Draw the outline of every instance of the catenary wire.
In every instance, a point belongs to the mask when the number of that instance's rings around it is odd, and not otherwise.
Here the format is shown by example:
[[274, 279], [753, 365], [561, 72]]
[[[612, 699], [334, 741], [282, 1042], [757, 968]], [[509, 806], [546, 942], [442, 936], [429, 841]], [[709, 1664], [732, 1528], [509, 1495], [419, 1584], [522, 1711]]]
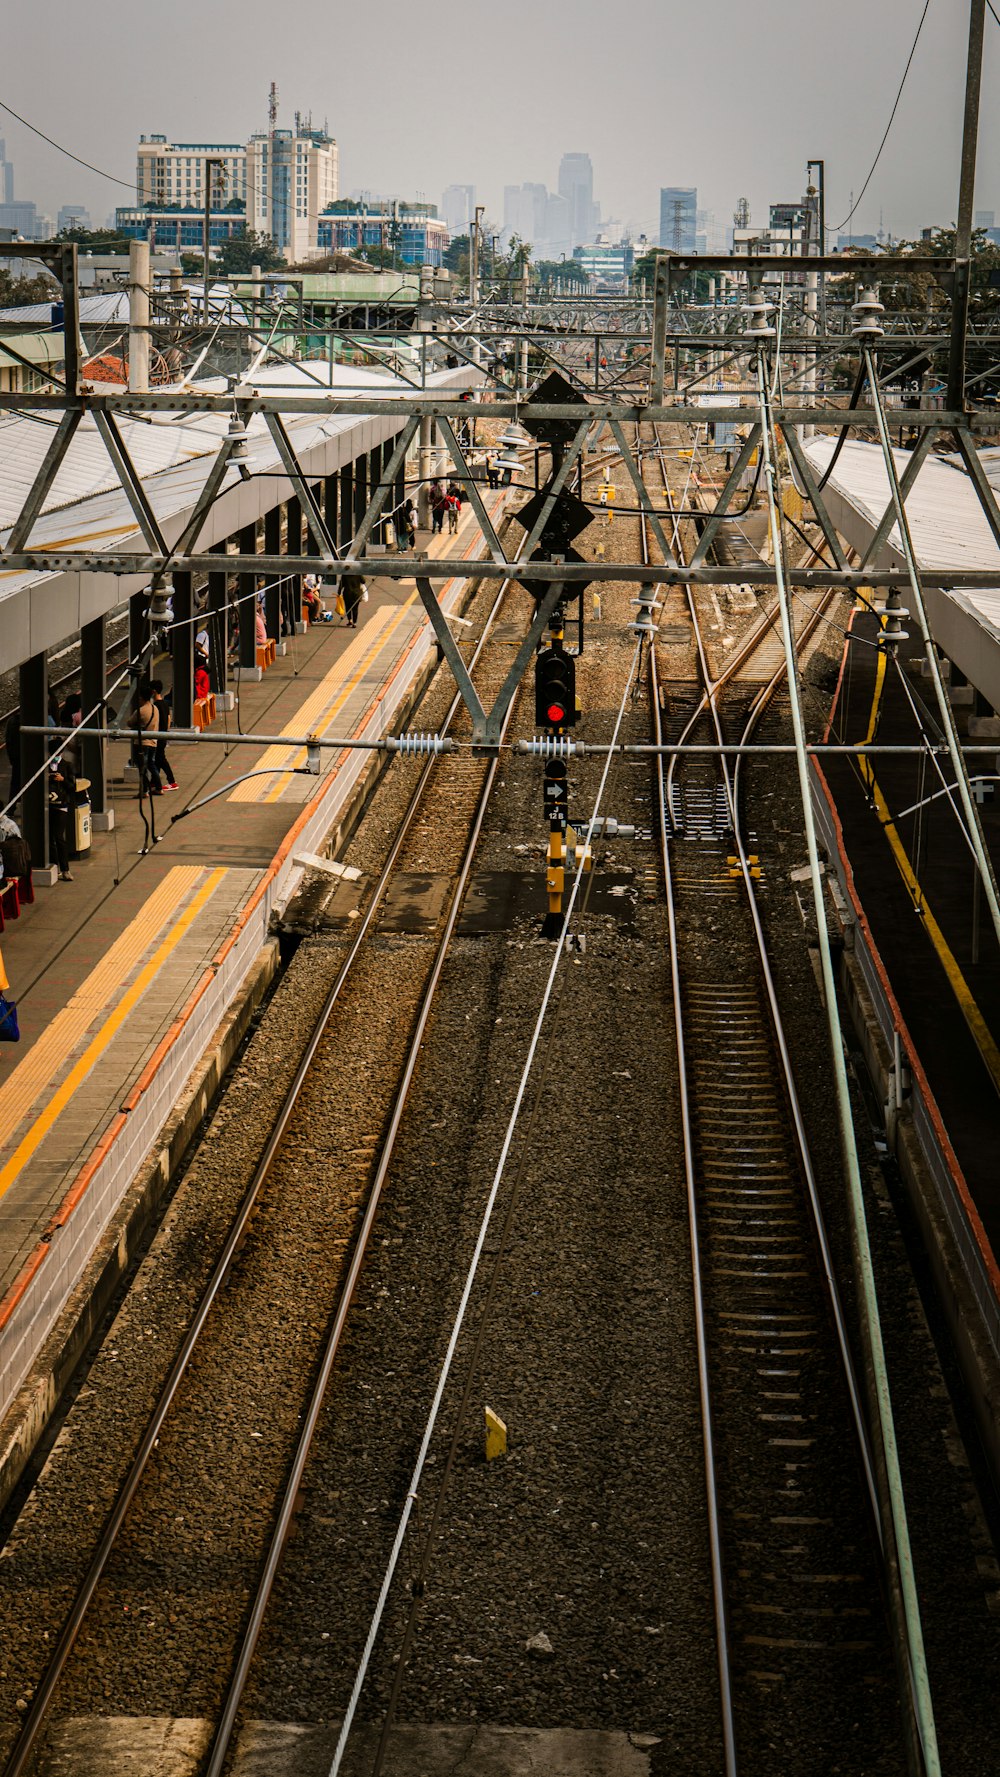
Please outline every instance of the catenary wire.
[[0, 108], [9, 113], [28, 129], [55, 148], [59, 152], [94, 173], [133, 192], [137, 191], [136, 181], [124, 181], [80, 157], [57, 142], [19, 113], [5, 101], [0, 98]]
[[876, 169], [887, 140], [898, 108], [909, 71], [929, 8], [930, 0], [926, 0], [887, 125], [874, 160], [857, 199], [845, 218], [836, 225], [827, 225], [827, 233], [836, 233], [850, 221], [859, 207]]

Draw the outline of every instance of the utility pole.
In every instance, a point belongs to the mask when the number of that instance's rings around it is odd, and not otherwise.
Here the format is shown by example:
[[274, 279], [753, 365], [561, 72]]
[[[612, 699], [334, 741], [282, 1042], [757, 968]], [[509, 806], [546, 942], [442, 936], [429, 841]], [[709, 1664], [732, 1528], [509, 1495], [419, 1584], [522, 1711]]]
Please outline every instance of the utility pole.
[[[470, 233], [470, 266], [469, 289], [470, 307], [474, 314], [479, 302], [480, 264], [480, 243], [481, 219], [485, 212], [485, 206], [476, 205]], [[474, 363], [477, 367], [481, 362], [481, 347], [478, 337], [474, 341], [471, 354]]]
[[953, 410], [963, 410], [965, 401], [965, 367], [971, 275], [971, 251], [975, 177], [978, 141], [978, 124], [984, 41], [986, 0], [970, 0], [970, 17], [966, 88], [957, 221], [954, 250], [956, 260], [952, 304], [952, 319], [947, 388], [947, 406]]
[[207, 326], [209, 315], [210, 267], [210, 230], [212, 187], [212, 172], [214, 168], [221, 168], [224, 164], [223, 159], [210, 157], [205, 160], [205, 178], [203, 236], [204, 270], [204, 318]]
[[[419, 433], [419, 454], [418, 523], [424, 529], [429, 528], [430, 519], [429, 502], [430, 497], [429, 484], [432, 475], [436, 473], [435, 443], [435, 423], [432, 417], [421, 417]], [[433, 295], [433, 266], [423, 264], [419, 269], [419, 295], [417, 319], [417, 329], [424, 336], [421, 340], [421, 382], [426, 386], [427, 358], [427, 335], [431, 329], [431, 307]]]
[[[811, 162], [807, 167], [807, 186], [804, 217], [803, 254], [806, 258], [823, 253], [823, 238], [817, 225], [817, 245], [812, 245], [813, 225], [819, 218], [819, 193], [810, 180]], [[807, 272], [804, 302], [804, 333], [815, 338], [817, 323], [818, 293], [818, 273], [812, 270]], [[815, 349], [805, 349], [806, 362], [803, 377], [804, 390], [808, 390], [804, 404], [810, 405], [814, 402], [817, 376], [817, 362]], [[801, 427], [801, 435], [804, 439], [813, 437], [815, 429], [810, 423]]]
[[131, 392], [147, 392], [149, 388], [150, 344], [149, 324], [150, 318], [150, 242], [133, 240], [129, 248], [129, 324], [128, 385]]

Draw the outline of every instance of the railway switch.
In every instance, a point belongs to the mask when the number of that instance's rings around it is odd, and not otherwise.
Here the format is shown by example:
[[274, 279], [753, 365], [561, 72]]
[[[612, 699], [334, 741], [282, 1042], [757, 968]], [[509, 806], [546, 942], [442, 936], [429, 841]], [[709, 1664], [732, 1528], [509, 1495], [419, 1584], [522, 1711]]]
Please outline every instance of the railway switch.
[[[748, 873], [753, 880], [762, 880], [763, 872], [759, 862], [759, 855], [747, 854]], [[731, 855], [727, 858], [730, 878], [738, 878], [741, 874], [740, 860], [737, 856]]]

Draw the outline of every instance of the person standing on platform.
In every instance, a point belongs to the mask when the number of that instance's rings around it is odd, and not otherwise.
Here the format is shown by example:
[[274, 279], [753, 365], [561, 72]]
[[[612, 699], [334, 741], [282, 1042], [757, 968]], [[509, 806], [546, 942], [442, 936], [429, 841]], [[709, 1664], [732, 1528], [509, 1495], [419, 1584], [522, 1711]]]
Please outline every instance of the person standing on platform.
[[134, 697], [130, 727], [137, 735], [133, 759], [140, 772], [140, 800], [144, 792], [157, 795], [162, 793], [156, 762], [158, 743], [158, 712], [149, 680], [145, 679], [140, 682]]
[[432, 527], [433, 533], [438, 534], [442, 533], [447, 502], [447, 498], [444, 488], [439, 481], [433, 481], [430, 492], [430, 501], [432, 513]]
[[449, 489], [446, 501], [449, 535], [457, 534], [460, 512], [460, 500], [456, 490]]
[[343, 579], [343, 590], [346, 627], [357, 627], [359, 606], [363, 598], [367, 598], [367, 589], [360, 575], [345, 575]]
[[491, 455], [488, 459], [487, 464], [487, 476], [489, 488], [495, 490], [499, 484], [499, 472], [496, 465], [495, 457]]
[[414, 548], [416, 540], [416, 511], [412, 498], [408, 495], [398, 512], [398, 531], [400, 547], [410, 549]]
[[58, 866], [60, 880], [68, 883], [74, 880], [69, 868], [69, 827], [71, 798], [75, 788], [75, 777], [71, 774], [69, 765], [64, 762], [62, 754], [56, 754], [49, 763], [49, 828]]
[[172, 697], [164, 693], [161, 680], [153, 680], [150, 685], [151, 696], [157, 712], [157, 738], [154, 756], [154, 763], [157, 774], [162, 773], [166, 779], [165, 789], [176, 791], [179, 787], [166, 754], [167, 734], [172, 724]]

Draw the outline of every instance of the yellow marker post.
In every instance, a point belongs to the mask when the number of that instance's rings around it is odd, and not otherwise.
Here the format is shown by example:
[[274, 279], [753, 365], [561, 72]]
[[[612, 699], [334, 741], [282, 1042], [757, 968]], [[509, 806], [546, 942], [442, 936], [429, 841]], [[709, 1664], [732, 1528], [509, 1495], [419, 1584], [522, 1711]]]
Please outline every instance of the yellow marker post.
[[507, 1453], [507, 1426], [490, 1407], [485, 1406], [485, 1418], [486, 1456], [487, 1462]]

